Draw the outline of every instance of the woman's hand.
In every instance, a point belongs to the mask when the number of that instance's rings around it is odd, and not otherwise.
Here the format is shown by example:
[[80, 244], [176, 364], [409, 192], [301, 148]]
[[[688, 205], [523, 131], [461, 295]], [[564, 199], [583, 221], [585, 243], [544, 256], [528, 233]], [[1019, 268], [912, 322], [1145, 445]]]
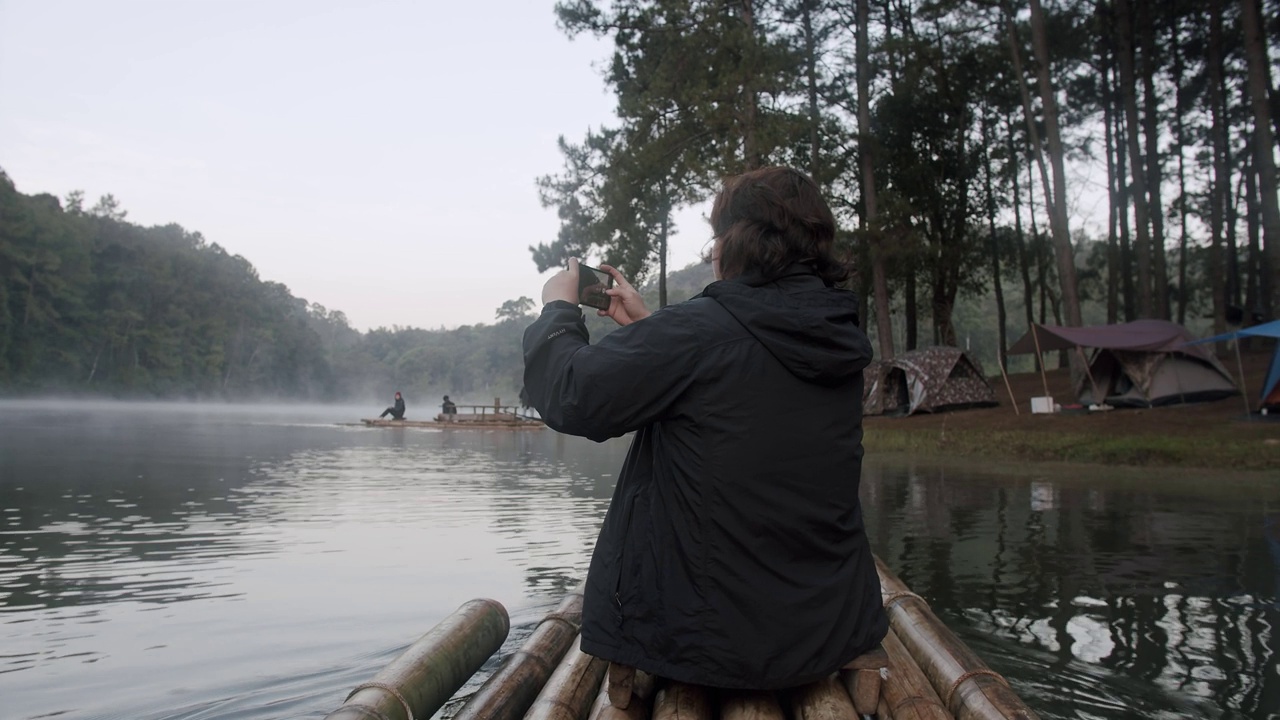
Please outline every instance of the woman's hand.
[[598, 310], [597, 314], [602, 317], [608, 316], [622, 327], [649, 316], [650, 312], [645, 306], [639, 293], [616, 268], [606, 264], [601, 264], [600, 269], [608, 273], [614, 280], [615, 286], [605, 291], [611, 298], [609, 310]]
[[578, 258], [570, 258], [568, 262], [568, 269], [560, 271], [547, 280], [542, 291], [542, 301], [544, 305], [555, 300], [563, 300], [574, 304], [578, 303], [579, 265]]

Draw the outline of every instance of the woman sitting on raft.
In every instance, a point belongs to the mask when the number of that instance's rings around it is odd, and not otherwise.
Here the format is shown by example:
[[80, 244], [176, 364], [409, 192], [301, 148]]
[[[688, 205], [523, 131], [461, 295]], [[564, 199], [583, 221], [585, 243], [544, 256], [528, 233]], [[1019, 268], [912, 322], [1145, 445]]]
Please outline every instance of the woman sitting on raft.
[[879, 643], [888, 630], [859, 500], [862, 372], [872, 356], [869, 342], [859, 327], [855, 294], [835, 287], [849, 272], [833, 255], [835, 221], [815, 182], [796, 170], [774, 166], [728, 179], [712, 206], [714, 281], [697, 297], [650, 314], [637, 293], [615, 268], [603, 267], [616, 278], [607, 315], [624, 326], [591, 346], [578, 301], [577, 261], [545, 283], [542, 314], [524, 333], [525, 383], [531, 401], [551, 428], [599, 441], [636, 432], [593, 554], [586, 583], [581, 648], [591, 655], [681, 682], [724, 688], [780, 689], [823, 678]]
[[385, 409], [379, 418], [384, 418], [388, 415], [392, 416], [394, 420], [403, 420], [405, 415], [406, 409], [405, 402], [400, 392], [396, 391], [394, 395], [394, 401], [392, 406]]

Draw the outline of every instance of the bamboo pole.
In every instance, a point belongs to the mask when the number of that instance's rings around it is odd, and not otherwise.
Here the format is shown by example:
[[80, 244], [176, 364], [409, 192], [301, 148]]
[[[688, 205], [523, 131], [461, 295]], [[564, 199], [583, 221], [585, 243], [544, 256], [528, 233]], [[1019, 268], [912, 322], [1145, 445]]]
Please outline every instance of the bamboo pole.
[[628, 695], [627, 702], [615, 704], [611, 698], [619, 689], [612, 685], [608, 677], [602, 685], [589, 715], [592, 720], [649, 720], [651, 707], [655, 686], [655, 680], [653, 676], [642, 671], [636, 671], [632, 676], [630, 684], [627, 689]]
[[454, 716], [454, 720], [518, 720], [523, 717], [563, 656], [572, 644], [577, 634], [583, 605], [582, 589], [579, 587], [565, 596], [558, 606], [542, 620], [522, 646], [494, 673]]
[[611, 705], [623, 709], [627, 708], [633, 693], [633, 687], [637, 671], [632, 667], [610, 662], [606, 677], [605, 683]]
[[588, 712], [600, 685], [607, 666], [605, 661], [582, 652], [580, 647], [581, 639], [579, 635], [539, 694], [525, 716], [525, 720], [583, 720]]
[[1105, 397], [1101, 396], [1098, 386], [1091, 371], [1089, 363], [1081, 347], [1078, 344], [1075, 348], [1088, 377], [1092, 391], [1092, 394], [1095, 400], [1095, 404], [1100, 405], [1105, 404]]
[[855, 658], [843, 667], [840, 674], [840, 680], [852, 700], [855, 711], [861, 716], [871, 716], [875, 714], [882, 692], [883, 671], [887, 670], [889, 663], [888, 655], [882, 647], [878, 645], [872, 649]]
[[671, 681], [659, 688], [655, 697], [652, 720], [712, 720], [713, 716], [711, 698], [706, 687]]
[[723, 696], [721, 704], [721, 720], [784, 720], [785, 715], [778, 701], [775, 693], [766, 691], [731, 691]]
[[952, 720], [929, 681], [894, 632], [890, 631], [882, 643], [890, 661], [889, 678], [883, 683], [882, 703], [893, 717], [902, 720]]
[[1245, 375], [1243, 369], [1240, 351], [1240, 338], [1238, 334], [1234, 340], [1235, 355], [1241, 383], [1241, 392], [1244, 402], [1246, 410], [1246, 419], [1251, 419], [1252, 413], [1251, 404], [1248, 398], [1248, 393]]
[[1047, 382], [1047, 375], [1043, 355], [1041, 350], [1035, 323], [1032, 323], [1031, 328], [1034, 343], [1036, 350], [1038, 363], [1040, 367], [1045, 396], [1049, 398], [1050, 394]]
[[479, 599], [468, 602], [438, 624], [382, 670], [371, 681], [357, 686], [339, 708], [327, 716], [325, 720], [408, 720], [431, 717], [466, 682], [501, 645], [509, 630], [509, 618], [504, 607], [494, 600]]
[[835, 674], [826, 678], [807, 684], [797, 689], [791, 697], [793, 716], [795, 720], [857, 720], [858, 716], [851, 697]]
[[1010, 381], [1003, 363], [998, 363], [1005, 384], [1013, 406], [1015, 409], [1015, 413], [1020, 416], [1020, 410], [1016, 401], [1016, 399], [1012, 390]]
[[944, 706], [959, 720], [1038, 720], [1038, 716], [1010, 689], [1002, 676], [992, 670], [936, 617], [921, 598], [913, 593], [876, 557], [876, 564], [892, 629], [942, 699]]

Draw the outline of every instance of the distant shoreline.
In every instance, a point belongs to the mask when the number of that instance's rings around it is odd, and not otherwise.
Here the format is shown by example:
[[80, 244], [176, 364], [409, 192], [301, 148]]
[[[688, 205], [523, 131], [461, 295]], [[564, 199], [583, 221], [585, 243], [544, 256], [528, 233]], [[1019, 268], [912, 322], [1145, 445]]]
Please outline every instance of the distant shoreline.
[[[999, 376], [988, 380], [1002, 405], [995, 407], [896, 418], [874, 417], [864, 418], [864, 443], [868, 454], [906, 454], [914, 456], [969, 458], [993, 462], [1060, 462], [1135, 467], [1247, 471], [1280, 470], [1280, 416], [1258, 417], [1256, 396], [1270, 354], [1259, 353], [1246, 359], [1245, 368], [1252, 418], [1245, 419], [1245, 398], [1237, 396], [1216, 401], [1145, 409], [1132, 408], [1093, 413], [1029, 414], [1030, 397], [1050, 394], [1061, 404], [1071, 403], [1070, 381], [1066, 369], [1050, 370], [1043, 379], [1039, 373], [1010, 374], [1008, 388]], [[1019, 406], [1016, 413], [1010, 398], [1010, 389]]]

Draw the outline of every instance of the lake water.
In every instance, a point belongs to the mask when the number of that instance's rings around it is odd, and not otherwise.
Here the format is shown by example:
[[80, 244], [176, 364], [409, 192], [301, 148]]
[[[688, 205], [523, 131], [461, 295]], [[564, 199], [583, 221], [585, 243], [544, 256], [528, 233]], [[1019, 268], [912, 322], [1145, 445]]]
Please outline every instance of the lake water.
[[[500, 599], [511, 612], [513, 645], [582, 577], [628, 440], [599, 444], [542, 432], [371, 429], [341, 425], [381, 408], [36, 403], [0, 402], [0, 719], [99, 720], [321, 718], [416, 639], [469, 598]], [[1280, 718], [1280, 477], [1043, 467], [997, 468], [871, 457], [864, 471], [863, 498], [874, 550], [1045, 718]]]

